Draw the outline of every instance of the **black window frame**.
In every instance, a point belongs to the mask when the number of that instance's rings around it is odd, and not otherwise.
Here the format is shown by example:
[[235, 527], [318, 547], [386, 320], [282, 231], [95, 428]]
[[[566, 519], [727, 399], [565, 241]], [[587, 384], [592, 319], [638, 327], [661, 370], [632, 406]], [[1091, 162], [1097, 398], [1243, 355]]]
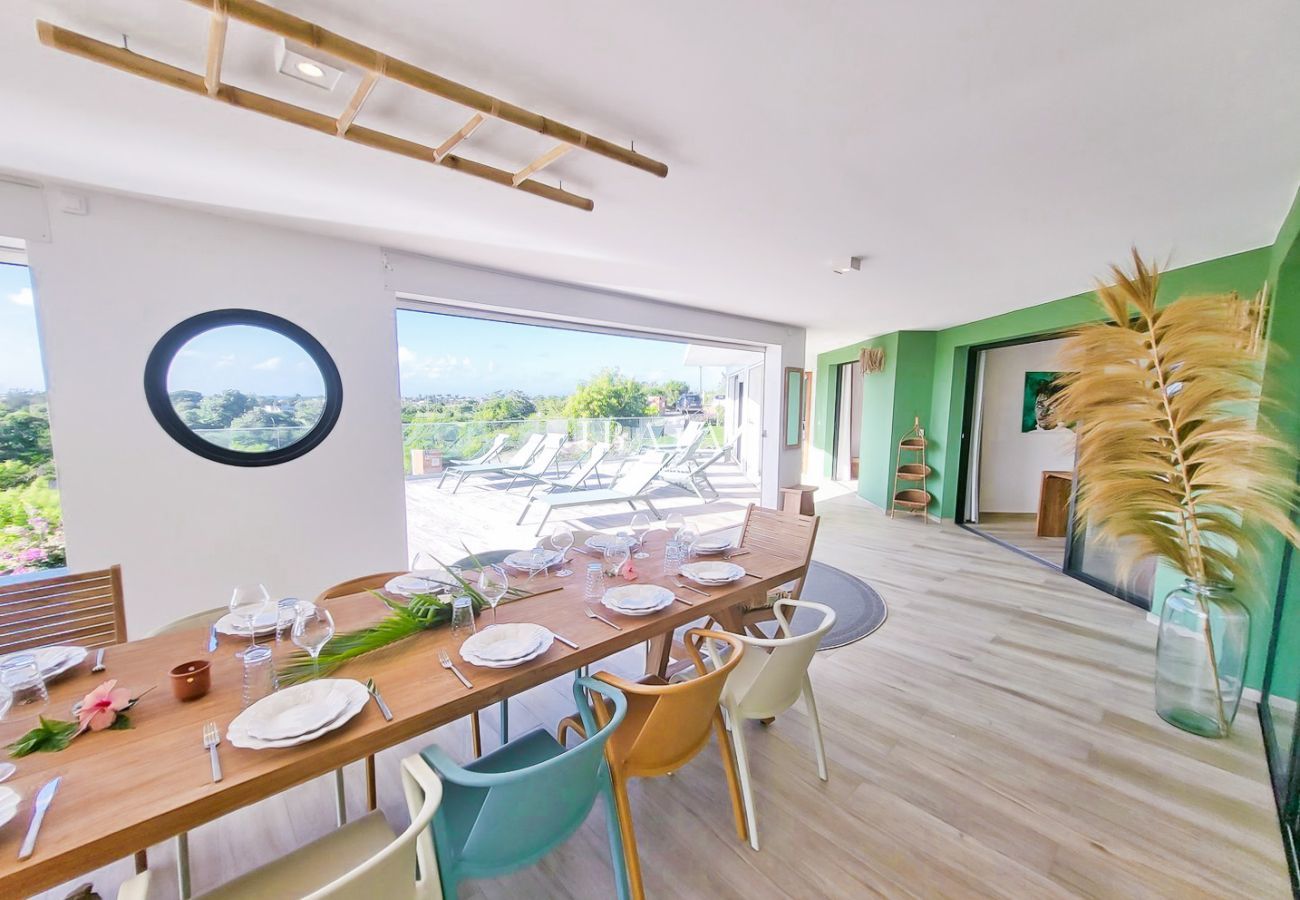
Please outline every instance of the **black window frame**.
[[[163, 430], [179, 444], [197, 455], [215, 462], [240, 467], [256, 467], [283, 464], [305, 455], [324, 441], [336, 424], [342, 410], [343, 386], [339, 370], [325, 347], [307, 331], [289, 320], [260, 310], [230, 308], [204, 312], [183, 320], [165, 333], [150, 353], [144, 369], [144, 391], [149, 408]], [[289, 446], [269, 451], [241, 451], [219, 446], [204, 439], [183, 422], [173, 407], [168, 389], [168, 375], [175, 356], [183, 346], [196, 336], [221, 327], [239, 325], [257, 327], [272, 331], [293, 342], [306, 352], [316, 365], [324, 383], [325, 401], [320, 418], [304, 436]]]

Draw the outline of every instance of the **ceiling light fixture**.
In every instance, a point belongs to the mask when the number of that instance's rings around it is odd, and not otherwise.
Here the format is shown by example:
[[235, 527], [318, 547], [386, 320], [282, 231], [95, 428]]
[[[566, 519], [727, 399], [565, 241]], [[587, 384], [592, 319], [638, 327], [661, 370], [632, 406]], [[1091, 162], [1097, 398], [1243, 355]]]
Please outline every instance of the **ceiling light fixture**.
[[860, 271], [863, 259], [863, 256], [852, 256], [849, 261], [848, 265], [844, 267], [837, 267], [832, 270], [837, 274], [842, 275], [852, 272]]
[[276, 44], [275, 59], [277, 69], [280, 73], [306, 83], [331, 91], [337, 84], [343, 73], [342, 69], [319, 58], [308, 56], [304, 51], [309, 48], [289, 43], [282, 36]]

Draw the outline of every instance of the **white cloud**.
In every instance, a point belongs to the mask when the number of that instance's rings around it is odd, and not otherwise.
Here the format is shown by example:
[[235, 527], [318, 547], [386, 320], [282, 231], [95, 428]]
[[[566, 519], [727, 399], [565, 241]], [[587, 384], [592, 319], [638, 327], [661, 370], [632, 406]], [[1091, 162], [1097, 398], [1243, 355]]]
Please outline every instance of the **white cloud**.
[[403, 376], [430, 379], [436, 379], [457, 370], [467, 370], [473, 367], [469, 357], [441, 356], [425, 356], [400, 345], [398, 350], [399, 370]]
[[234, 365], [235, 361], [235, 356], [232, 354], [224, 354], [218, 358], [213, 365], [214, 368], [228, 368]]
[[258, 363], [252, 365], [252, 369], [263, 371], [276, 371], [281, 367], [282, 361], [282, 357], [271, 357]]
[[404, 366], [414, 362], [418, 359], [418, 354], [404, 346], [399, 346], [398, 351], [398, 360], [400, 365]]
[[34, 304], [34, 298], [31, 288], [27, 287], [8, 295], [9, 301], [19, 306], [32, 307]]

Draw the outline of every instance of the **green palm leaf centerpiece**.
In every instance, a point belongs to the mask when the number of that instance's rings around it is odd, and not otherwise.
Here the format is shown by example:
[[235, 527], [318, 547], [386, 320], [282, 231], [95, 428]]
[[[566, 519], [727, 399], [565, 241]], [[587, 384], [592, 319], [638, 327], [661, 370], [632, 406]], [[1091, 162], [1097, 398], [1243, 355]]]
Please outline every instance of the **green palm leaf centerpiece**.
[[1112, 267], [1113, 284], [1098, 287], [1098, 295], [1112, 321], [1083, 326], [1071, 336], [1063, 353], [1063, 387], [1054, 400], [1059, 421], [1074, 425], [1078, 438], [1077, 520], [1115, 548], [1128, 568], [1150, 554], [1165, 558], [1198, 584], [1240, 584], [1259, 562], [1250, 531], [1262, 525], [1274, 528], [1293, 543], [1300, 543], [1300, 535], [1289, 517], [1297, 498], [1294, 448], [1272, 434], [1259, 408], [1263, 373], [1264, 295], [1250, 302], [1232, 294], [1184, 297], [1158, 309], [1156, 302], [1160, 274], [1134, 252], [1132, 274]]

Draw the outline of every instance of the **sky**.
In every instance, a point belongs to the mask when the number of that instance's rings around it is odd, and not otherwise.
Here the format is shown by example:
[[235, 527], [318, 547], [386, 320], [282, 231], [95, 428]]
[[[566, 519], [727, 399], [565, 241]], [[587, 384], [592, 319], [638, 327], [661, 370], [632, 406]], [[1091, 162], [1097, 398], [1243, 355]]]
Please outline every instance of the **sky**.
[[25, 266], [0, 264], [0, 391], [15, 389], [43, 391], [45, 386], [29, 271]]
[[240, 325], [219, 327], [195, 336], [178, 351], [169, 371], [168, 391], [193, 390], [206, 394], [217, 393], [232, 388], [250, 394], [285, 397], [299, 394], [309, 397], [324, 396], [324, 384], [316, 364], [296, 343], [276, 333], [260, 327]]
[[[700, 368], [682, 365], [686, 343], [638, 338], [404, 310], [397, 311], [401, 392], [404, 397], [438, 394], [478, 396], [517, 388], [530, 395], [565, 395], [602, 368], [616, 367], [624, 374], [650, 383], [676, 379], [688, 383], [694, 391], [700, 389]], [[717, 385], [723, 369], [715, 367], [703, 368], [703, 390], [710, 393]]]

